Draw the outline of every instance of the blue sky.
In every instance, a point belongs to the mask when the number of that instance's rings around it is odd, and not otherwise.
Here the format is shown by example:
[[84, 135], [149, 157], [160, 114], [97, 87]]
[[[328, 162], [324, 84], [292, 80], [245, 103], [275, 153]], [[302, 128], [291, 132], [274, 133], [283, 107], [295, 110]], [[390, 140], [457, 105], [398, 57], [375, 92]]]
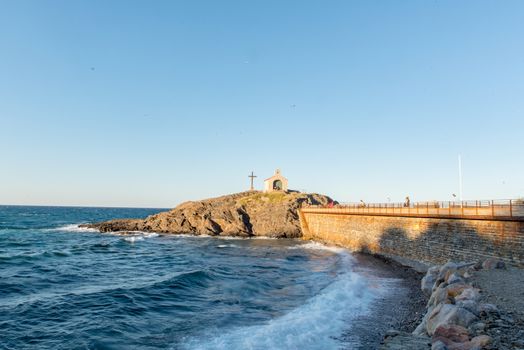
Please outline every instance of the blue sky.
[[449, 200], [458, 190], [457, 155], [462, 154], [465, 199], [524, 197], [524, 2], [520, 1], [61, 1], [0, 1], [0, 204], [37, 204], [170, 207], [184, 201], [247, 190], [250, 170], [256, 171], [258, 189], [277, 166], [289, 180], [291, 188], [327, 194], [341, 201], [402, 201], [407, 194], [414, 200]]

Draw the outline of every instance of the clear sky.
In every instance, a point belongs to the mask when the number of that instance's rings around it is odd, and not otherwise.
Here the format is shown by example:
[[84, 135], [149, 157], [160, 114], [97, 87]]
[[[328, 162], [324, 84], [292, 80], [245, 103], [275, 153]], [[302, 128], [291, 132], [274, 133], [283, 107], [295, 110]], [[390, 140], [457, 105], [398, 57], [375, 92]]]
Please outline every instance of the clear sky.
[[34, 204], [169, 207], [185, 201], [246, 190], [249, 186], [248, 172], [255, 170], [259, 190], [277, 166], [288, 179], [291, 188], [327, 194], [341, 201], [402, 201], [407, 194], [414, 200], [449, 200], [458, 190], [457, 155], [462, 154], [465, 199], [524, 197], [524, 1], [408, 1], [272, 1], [160, 1], [0, 0], [0, 204]]

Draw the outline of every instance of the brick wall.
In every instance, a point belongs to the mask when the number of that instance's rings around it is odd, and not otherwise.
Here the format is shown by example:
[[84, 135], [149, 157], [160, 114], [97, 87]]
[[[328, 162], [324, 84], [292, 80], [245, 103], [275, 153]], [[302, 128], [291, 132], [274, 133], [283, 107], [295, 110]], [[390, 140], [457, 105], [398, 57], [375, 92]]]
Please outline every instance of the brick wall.
[[304, 239], [312, 239], [339, 245], [355, 251], [365, 251], [380, 254], [386, 256], [407, 259], [428, 264], [442, 264], [449, 260], [462, 261], [474, 261], [491, 257], [500, 258], [512, 265], [524, 266], [524, 222], [510, 221], [453, 219], [425, 218], [338, 214], [310, 213], [306, 212], [300, 212], [301, 225]]

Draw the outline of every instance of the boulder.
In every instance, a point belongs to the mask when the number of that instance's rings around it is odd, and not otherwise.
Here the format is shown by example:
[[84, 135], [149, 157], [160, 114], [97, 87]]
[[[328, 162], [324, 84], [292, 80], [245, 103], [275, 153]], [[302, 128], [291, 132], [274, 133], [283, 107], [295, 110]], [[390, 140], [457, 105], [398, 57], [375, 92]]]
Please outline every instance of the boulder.
[[464, 277], [463, 279], [459, 274], [455, 272], [450, 275], [449, 276], [445, 282], [449, 285], [457, 283], [465, 283]]
[[435, 282], [439, 273], [440, 266], [435, 266], [430, 268], [429, 268], [425, 276], [422, 278], [421, 283], [421, 288], [425, 295], [429, 297], [431, 294], [433, 290]]
[[488, 315], [492, 314], [493, 315], [498, 316], [500, 313], [499, 309], [494, 305], [492, 304], [485, 303], [478, 305], [478, 309], [477, 307], [478, 312], [481, 316], [484, 315]]
[[402, 332], [390, 332], [385, 338], [382, 345], [378, 348], [381, 350], [417, 350], [430, 349], [431, 343], [430, 339], [428, 337], [418, 336], [414, 336], [413, 334]]
[[475, 263], [455, 263], [450, 261], [440, 267], [439, 273], [437, 277], [436, 284], [437, 286], [441, 283], [448, 280], [452, 274], [456, 273], [457, 275], [462, 277], [473, 267]]
[[434, 306], [430, 306], [427, 311], [419, 325], [418, 325], [412, 333], [413, 335], [420, 336], [426, 336], [428, 335], [426, 330], [427, 320], [429, 316], [429, 315], [433, 310], [435, 308]]
[[465, 263], [459, 264], [459, 265], [456, 272], [459, 276], [461, 276], [465, 278], [469, 278], [475, 270], [474, 265], [475, 267], [475, 263], [473, 262], [469, 263]]
[[480, 298], [479, 289], [471, 287], [465, 289], [457, 296], [455, 298], [456, 301], [460, 301], [471, 300], [476, 301]]
[[446, 279], [449, 275], [447, 274], [450, 274], [456, 271], [459, 265], [456, 263], [450, 261], [440, 267], [438, 276], [437, 277], [438, 281], [439, 280], [445, 281]]
[[446, 289], [446, 287], [440, 286], [431, 294], [431, 296], [428, 302], [428, 307], [434, 307], [438, 305], [446, 302], [448, 298], [448, 293]]
[[459, 325], [445, 324], [446, 325], [441, 325], [436, 328], [432, 337], [432, 341], [440, 340], [447, 345], [451, 343], [460, 343], [469, 341], [469, 331], [465, 328]]
[[499, 259], [493, 258], [488, 258], [490, 259], [486, 259], [482, 264], [482, 268], [485, 269], [489, 270], [494, 269], [504, 269], [505, 267], [505, 262]]
[[474, 338], [470, 341], [458, 342], [454, 342], [447, 340], [437, 340], [435, 341], [444, 344], [446, 350], [478, 350], [482, 349], [492, 341], [489, 336], [482, 335]]
[[460, 301], [456, 301], [455, 305], [456, 305], [459, 307], [466, 309], [477, 316], [477, 318], [480, 314], [478, 309], [478, 305], [479, 306], [477, 302], [473, 300], [458, 300]]
[[472, 288], [471, 287], [471, 286], [465, 283], [456, 283], [446, 287], [446, 290], [449, 297], [453, 297], [454, 298], [461, 294], [464, 290]]
[[484, 335], [480, 335], [475, 337], [469, 342], [481, 349], [485, 347], [489, 344], [492, 343], [492, 339], [490, 336]]
[[450, 304], [440, 304], [432, 311], [427, 320], [426, 325], [426, 330], [428, 335], [432, 336], [437, 328], [442, 325], [458, 325], [463, 327], [467, 327], [477, 319], [475, 315], [466, 309]]

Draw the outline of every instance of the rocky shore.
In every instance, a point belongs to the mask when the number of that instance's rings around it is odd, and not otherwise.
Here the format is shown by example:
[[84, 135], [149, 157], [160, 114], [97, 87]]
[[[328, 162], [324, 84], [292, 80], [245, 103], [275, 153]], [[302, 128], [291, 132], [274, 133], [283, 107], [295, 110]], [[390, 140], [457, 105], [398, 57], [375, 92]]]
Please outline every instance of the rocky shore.
[[278, 192], [264, 193], [256, 191], [249, 191], [205, 200], [185, 202], [169, 211], [150, 216], [144, 219], [123, 219], [83, 225], [81, 227], [93, 228], [103, 232], [114, 232], [137, 231], [178, 234], [182, 233], [186, 234], [219, 236], [239, 236], [243, 237], [258, 236], [263, 236], [285, 238], [296, 238], [301, 236], [301, 231], [298, 210], [303, 205], [326, 205], [333, 201], [330, 197], [314, 193], [284, 192]]
[[[457, 263], [449, 262], [444, 265], [430, 268], [421, 282], [421, 289], [429, 298], [425, 314], [417, 328], [411, 333], [399, 330], [389, 330], [380, 349], [396, 350], [407, 349], [457, 350], [490, 349], [524, 349], [524, 316], [521, 308], [524, 283], [522, 270], [514, 268], [507, 268], [503, 262], [492, 259], [483, 262], [471, 263]], [[493, 284], [489, 281], [497, 281], [502, 282]], [[501, 304], [498, 297], [506, 302]], [[510, 276], [515, 278], [505, 280]]]

